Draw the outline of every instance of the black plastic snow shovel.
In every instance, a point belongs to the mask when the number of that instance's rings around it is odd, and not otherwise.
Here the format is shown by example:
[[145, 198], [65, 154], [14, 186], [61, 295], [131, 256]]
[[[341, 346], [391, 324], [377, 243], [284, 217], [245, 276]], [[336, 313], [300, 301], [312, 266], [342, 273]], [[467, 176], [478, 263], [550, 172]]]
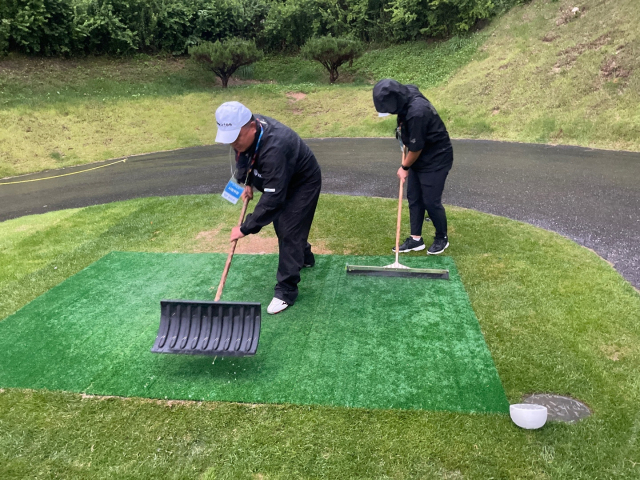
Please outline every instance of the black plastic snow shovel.
[[[214, 301], [168, 300], [161, 300], [161, 316], [158, 334], [151, 352], [160, 353], [223, 356], [253, 356], [257, 350], [261, 326], [261, 304], [249, 302], [221, 302], [220, 299], [237, 243], [237, 239], [232, 244], [223, 272]], [[249, 200], [245, 198], [238, 226], [243, 222]]]

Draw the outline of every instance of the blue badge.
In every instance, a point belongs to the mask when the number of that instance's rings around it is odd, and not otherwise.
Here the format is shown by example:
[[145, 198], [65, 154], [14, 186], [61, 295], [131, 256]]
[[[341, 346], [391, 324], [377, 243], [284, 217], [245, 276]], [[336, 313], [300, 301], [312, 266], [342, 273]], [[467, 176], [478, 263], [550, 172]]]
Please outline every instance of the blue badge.
[[230, 202], [235, 205], [240, 198], [242, 194], [244, 189], [241, 185], [237, 183], [235, 179], [232, 177], [227, 184], [222, 194], [222, 197]]

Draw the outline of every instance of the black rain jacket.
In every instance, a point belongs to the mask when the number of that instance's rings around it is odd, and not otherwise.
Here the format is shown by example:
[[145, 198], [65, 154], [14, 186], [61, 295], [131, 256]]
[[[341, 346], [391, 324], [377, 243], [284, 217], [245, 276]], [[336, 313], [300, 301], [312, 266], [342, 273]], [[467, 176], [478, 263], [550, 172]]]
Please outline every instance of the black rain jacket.
[[276, 218], [287, 201], [288, 193], [296, 190], [298, 186], [308, 182], [319, 182], [321, 175], [321, 170], [312, 151], [293, 130], [274, 119], [258, 114], [254, 115], [263, 130], [263, 135], [258, 148], [258, 154], [252, 170], [247, 179], [247, 173], [256, 148], [261, 128], [257, 129], [256, 136], [252, 145], [246, 152], [237, 154], [235, 176], [238, 181], [254, 187], [263, 193], [252, 214], [248, 215], [241, 227], [242, 233], [246, 235], [257, 233]]
[[432, 104], [426, 99], [415, 85], [404, 85], [392, 79], [385, 79], [378, 82], [373, 89], [373, 100], [377, 111], [383, 113], [397, 114], [397, 123], [401, 133], [402, 142], [412, 152], [423, 151], [411, 168], [420, 172], [429, 172], [451, 167], [453, 160], [453, 150], [450, 138], [445, 126]]

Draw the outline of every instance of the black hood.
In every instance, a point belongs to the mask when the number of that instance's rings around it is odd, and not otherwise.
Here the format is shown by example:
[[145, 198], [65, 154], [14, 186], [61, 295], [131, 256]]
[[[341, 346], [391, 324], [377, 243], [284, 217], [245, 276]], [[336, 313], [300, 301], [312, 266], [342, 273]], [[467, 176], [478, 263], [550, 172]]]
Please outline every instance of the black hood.
[[411, 94], [408, 87], [392, 79], [382, 79], [374, 86], [373, 93], [373, 99], [376, 110], [380, 113], [398, 114], [402, 112], [410, 101]]

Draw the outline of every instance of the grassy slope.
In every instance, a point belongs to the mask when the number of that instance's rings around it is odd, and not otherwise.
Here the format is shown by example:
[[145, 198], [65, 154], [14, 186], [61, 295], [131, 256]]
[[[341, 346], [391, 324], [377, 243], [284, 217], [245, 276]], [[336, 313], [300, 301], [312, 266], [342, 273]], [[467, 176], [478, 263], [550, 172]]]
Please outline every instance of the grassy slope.
[[[481, 49], [481, 55], [462, 69], [442, 88], [430, 89], [428, 93], [444, 113], [451, 131], [458, 136], [486, 138], [532, 142], [574, 144], [597, 147], [640, 150], [640, 36], [640, 11], [636, 0], [601, 1], [597, 0], [568, 1], [534, 0], [531, 4], [516, 8], [494, 23], [495, 31]], [[571, 7], [580, 7], [578, 15], [571, 15]]]
[[[595, 416], [575, 425], [550, 424], [540, 431], [519, 431], [507, 417], [426, 412], [375, 411], [334, 408], [212, 403], [169, 404], [140, 400], [98, 400], [60, 392], [0, 391], [0, 478], [49, 477], [84, 478], [193, 478], [204, 472], [204, 478], [639, 478], [640, 451], [637, 447], [640, 352], [640, 295], [602, 259], [561, 236], [517, 222], [458, 208], [449, 207], [452, 244], [448, 251], [455, 259], [510, 401], [517, 402], [525, 392], [542, 391], [573, 395], [589, 404]], [[201, 251], [203, 246], [197, 235], [202, 225], [223, 225], [220, 235], [227, 235], [238, 211], [215, 196], [187, 196], [170, 198], [150, 198], [21, 218], [0, 223], [0, 263], [12, 267], [0, 270], [0, 319], [111, 250], [150, 251]], [[311, 240], [336, 253], [377, 254], [387, 251], [394, 238], [394, 200], [322, 196]]]
[[[201, 70], [184, 59], [164, 59], [141, 56], [130, 59], [95, 58], [67, 61], [17, 58], [0, 61], [4, 78], [0, 77], [0, 177], [84, 163], [138, 153], [213, 143], [215, 135], [214, 111], [223, 101], [236, 100], [244, 102], [255, 111], [275, 117], [292, 126], [304, 137], [353, 136], [383, 136], [393, 130], [392, 120], [379, 120], [372, 104], [369, 80], [377, 75], [395, 75], [405, 80], [434, 85], [445, 80], [473, 56], [485, 36], [478, 34], [465, 39], [453, 39], [443, 44], [430, 45], [420, 42], [370, 52], [343, 75], [346, 82], [330, 87], [319, 64], [290, 57], [274, 57], [255, 65], [252, 75], [263, 83], [247, 83], [225, 90], [217, 87], [214, 75]], [[416, 76], [412, 66], [412, 59], [432, 67]], [[299, 101], [286, 95], [292, 91], [305, 93], [307, 97]]]
[[[253, 110], [273, 116], [293, 126], [302, 136], [386, 136], [391, 132], [394, 119], [378, 120], [372, 107], [370, 82], [385, 76], [419, 84], [441, 112], [453, 136], [535, 142], [563, 143], [608, 148], [639, 150], [640, 109], [640, 40], [637, 27], [640, 16], [634, 0], [583, 0], [579, 17], [568, 16], [568, 1], [538, 0], [513, 10], [480, 33], [467, 38], [455, 38], [440, 44], [413, 43], [370, 51], [343, 72], [342, 84], [326, 86], [326, 76], [318, 65], [296, 58], [273, 57], [257, 64], [244, 76], [251, 79], [226, 91], [217, 87], [213, 75], [202, 73], [183, 59], [136, 57], [129, 59], [92, 58], [68, 61], [14, 58], [0, 60], [0, 177], [151, 151], [212, 143], [216, 132], [212, 113], [221, 102], [233, 99], [247, 103]], [[308, 95], [299, 101], [287, 94], [300, 91]]]

